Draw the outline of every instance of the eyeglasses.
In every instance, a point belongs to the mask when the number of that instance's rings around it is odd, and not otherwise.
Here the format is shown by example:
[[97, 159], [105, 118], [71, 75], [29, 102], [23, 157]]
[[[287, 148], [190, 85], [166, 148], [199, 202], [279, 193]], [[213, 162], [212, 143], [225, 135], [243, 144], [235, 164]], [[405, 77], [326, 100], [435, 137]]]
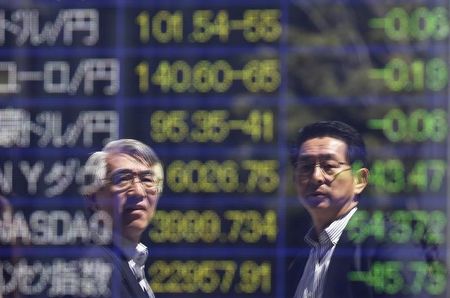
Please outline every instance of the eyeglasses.
[[303, 180], [309, 179], [313, 173], [316, 167], [319, 167], [322, 173], [324, 178], [330, 183], [334, 181], [340, 174], [346, 171], [351, 170], [351, 167], [346, 168], [342, 168], [343, 165], [350, 165], [347, 163], [334, 160], [320, 160], [318, 161], [299, 161], [296, 165], [295, 169], [295, 173], [297, 178]]
[[131, 188], [136, 177], [146, 190], [151, 190], [155, 188], [159, 185], [160, 181], [161, 180], [156, 177], [154, 172], [150, 170], [146, 171], [135, 172], [131, 170], [120, 170], [112, 173], [108, 179], [118, 190], [126, 190]]

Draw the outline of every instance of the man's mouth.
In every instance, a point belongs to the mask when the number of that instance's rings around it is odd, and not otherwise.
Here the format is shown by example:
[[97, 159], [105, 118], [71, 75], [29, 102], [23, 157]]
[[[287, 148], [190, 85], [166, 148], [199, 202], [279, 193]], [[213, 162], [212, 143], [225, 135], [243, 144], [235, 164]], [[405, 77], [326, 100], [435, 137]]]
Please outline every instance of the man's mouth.
[[140, 211], [146, 211], [146, 208], [143, 206], [137, 205], [133, 205], [135, 206], [129, 206], [125, 207], [125, 211], [129, 212]]
[[327, 197], [327, 194], [325, 192], [317, 191], [315, 191], [310, 193], [306, 196], [309, 197], [319, 198], [323, 198]]
[[325, 192], [319, 191], [315, 191], [307, 194], [304, 200], [305, 200], [306, 204], [307, 204], [312, 207], [318, 206], [328, 201], [329, 195]]

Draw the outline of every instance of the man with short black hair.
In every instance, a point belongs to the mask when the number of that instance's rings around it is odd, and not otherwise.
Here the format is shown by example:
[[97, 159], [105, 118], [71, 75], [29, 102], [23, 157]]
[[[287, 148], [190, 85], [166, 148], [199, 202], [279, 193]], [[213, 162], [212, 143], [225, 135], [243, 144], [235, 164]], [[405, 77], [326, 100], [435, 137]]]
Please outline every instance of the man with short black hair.
[[294, 168], [295, 184], [300, 202], [312, 217], [313, 226], [305, 236], [305, 240], [311, 248], [303, 273], [298, 279], [294, 298], [321, 297], [369, 297], [371, 292], [370, 288], [360, 283], [352, 284], [348, 279], [347, 274], [353, 270], [361, 269], [354, 263], [355, 247], [343, 234], [345, 227], [357, 210], [358, 197], [368, 184], [369, 171], [366, 167], [366, 152], [364, 143], [358, 132], [350, 126], [342, 122], [334, 121], [322, 121], [307, 126], [299, 131], [296, 144], [291, 157]]

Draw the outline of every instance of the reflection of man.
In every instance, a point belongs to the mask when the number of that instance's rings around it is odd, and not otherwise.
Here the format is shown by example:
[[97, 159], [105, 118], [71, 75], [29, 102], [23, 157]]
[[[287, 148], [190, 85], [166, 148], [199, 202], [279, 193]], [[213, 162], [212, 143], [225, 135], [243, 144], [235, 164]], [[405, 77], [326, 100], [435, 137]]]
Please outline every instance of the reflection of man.
[[295, 149], [292, 158], [295, 168], [295, 183], [300, 201], [312, 218], [313, 226], [305, 236], [305, 240], [311, 248], [303, 273], [297, 280], [298, 282], [294, 297], [369, 297], [370, 289], [361, 283], [353, 285], [347, 278], [347, 273], [353, 270], [361, 269], [353, 261], [359, 262], [355, 256], [356, 249], [343, 233], [348, 222], [357, 210], [358, 196], [367, 185], [369, 172], [365, 167], [366, 161], [365, 145], [361, 137], [356, 130], [344, 123], [335, 121], [325, 122], [313, 123], [305, 127], [299, 132]]
[[102, 151], [93, 153], [89, 158], [86, 164], [87, 171], [93, 174], [93, 183], [86, 187], [83, 191], [88, 203], [89, 209], [93, 211], [102, 210], [107, 212], [114, 220], [114, 244], [104, 250], [115, 266], [112, 278], [111, 290], [114, 297], [155, 297], [144, 275], [144, 264], [147, 257], [147, 248], [139, 242], [141, 234], [147, 227], [155, 213], [158, 200], [162, 190], [163, 172], [161, 163], [152, 149], [138, 141], [130, 139], [122, 139], [108, 143]]

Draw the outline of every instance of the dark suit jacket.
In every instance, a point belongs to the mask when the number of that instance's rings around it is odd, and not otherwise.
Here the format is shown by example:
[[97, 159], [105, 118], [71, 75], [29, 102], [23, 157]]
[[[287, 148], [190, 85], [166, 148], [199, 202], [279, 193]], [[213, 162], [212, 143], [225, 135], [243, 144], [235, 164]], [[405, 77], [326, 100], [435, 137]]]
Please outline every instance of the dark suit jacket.
[[373, 263], [381, 258], [381, 248], [373, 241], [368, 240], [360, 244], [354, 244], [347, 236], [345, 229], [335, 249], [331, 259], [326, 278], [323, 297], [341, 297], [356, 298], [363, 297], [367, 298], [376, 297], [373, 287], [362, 281], [351, 281], [348, 273], [360, 271], [367, 272], [372, 267]]
[[87, 256], [101, 258], [108, 263], [112, 265], [113, 269], [110, 280], [109, 288], [111, 293], [110, 294], [110, 298], [149, 298], [148, 294], [143, 291], [138, 281], [129, 267], [127, 259], [119, 249], [111, 246], [106, 247], [95, 247], [88, 251]]
[[106, 255], [113, 266], [113, 270], [111, 278], [111, 297], [116, 298], [129, 298], [149, 298], [148, 294], [143, 291], [138, 281], [131, 270], [127, 260], [123, 254], [117, 249], [108, 247], [109, 248], [104, 248]]
[[[375, 241], [371, 236], [362, 242], [357, 244], [350, 240], [347, 233], [347, 225], [333, 253], [328, 269], [324, 286], [323, 298], [346, 298], [399, 297], [413, 297], [405, 293], [399, 293], [393, 296], [379, 291], [366, 282], [359, 280], [352, 280], [348, 277], [350, 272], [366, 272], [370, 271], [376, 261], [388, 261], [395, 260], [404, 261], [408, 259], [412, 260], [425, 261], [425, 256], [423, 247], [417, 246], [407, 246], [408, 252], [408, 256], [403, 256], [402, 248], [389, 246], [385, 244]], [[286, 297], [293, 297], [296, 289], [302, 276], [309, 254], [305, 250], [300, 254], [288, 265], [286, 292]], [[415, 277], [401, 272], [406, 285]], [[425, 297], [423, 296], [413, 296], [416, 297]]]

